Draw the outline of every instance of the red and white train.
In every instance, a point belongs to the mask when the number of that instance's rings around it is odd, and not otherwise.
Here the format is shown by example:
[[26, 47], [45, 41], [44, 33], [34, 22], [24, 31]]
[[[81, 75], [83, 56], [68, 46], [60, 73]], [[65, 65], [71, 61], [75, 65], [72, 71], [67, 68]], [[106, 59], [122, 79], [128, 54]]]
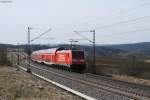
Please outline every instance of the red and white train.
[[32, 53], [31, 58], [32, 60], [37, 62], [46, 64], [51, 65], [55, 65], [60, 67], [69, 69], [74, 71], [83, 72], [86, 67], [85, 57], [84, 56], [84, 52], [83, 50], [75, 49], [70, 49], [58, 48], [54, 48], [52, 49], [48, 49], [36, 51]]

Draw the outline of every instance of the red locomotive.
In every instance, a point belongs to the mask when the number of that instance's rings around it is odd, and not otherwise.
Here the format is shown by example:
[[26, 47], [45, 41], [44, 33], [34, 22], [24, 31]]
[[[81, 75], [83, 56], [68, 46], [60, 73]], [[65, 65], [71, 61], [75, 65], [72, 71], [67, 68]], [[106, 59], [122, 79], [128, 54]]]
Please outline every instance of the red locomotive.
[[84, 52], [83, 50], [73, 49], [56, 48], [55, 48], [51, 49], [48, 49], [36, 51], [32, 53], [31, 58], [32, 60], [37, 62], [46, 64], [50, 65], [54, 65], [67, 69], [74, 71], [82, 72], [85, 69], [86, 65], [84, 56]]

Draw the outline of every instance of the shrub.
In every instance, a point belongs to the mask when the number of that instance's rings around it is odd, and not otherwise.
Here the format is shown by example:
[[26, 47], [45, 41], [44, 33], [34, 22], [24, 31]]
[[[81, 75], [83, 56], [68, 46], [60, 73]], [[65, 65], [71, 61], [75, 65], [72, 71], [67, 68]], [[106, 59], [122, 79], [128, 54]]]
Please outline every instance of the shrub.
[[7, 57], [7, 49], [5, 48], [0, 48], [0, 65], [10, 65], [11, 64]]

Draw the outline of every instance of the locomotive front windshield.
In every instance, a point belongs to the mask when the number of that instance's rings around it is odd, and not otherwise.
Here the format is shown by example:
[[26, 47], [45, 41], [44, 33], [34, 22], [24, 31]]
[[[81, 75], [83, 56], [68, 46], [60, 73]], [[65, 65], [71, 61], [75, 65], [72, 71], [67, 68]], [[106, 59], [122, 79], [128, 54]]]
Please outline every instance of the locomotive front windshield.
[[84, 59], [84, 52], [82, 51], [72, 51], [72, 58], [75, 59]]

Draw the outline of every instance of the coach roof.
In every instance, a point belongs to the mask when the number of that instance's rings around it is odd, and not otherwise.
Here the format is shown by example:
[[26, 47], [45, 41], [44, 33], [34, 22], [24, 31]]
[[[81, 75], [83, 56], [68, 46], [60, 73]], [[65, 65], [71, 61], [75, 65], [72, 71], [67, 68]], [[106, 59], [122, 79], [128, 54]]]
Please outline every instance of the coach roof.
[[55, 48], [47, 49], [35, 51], [34, 50], [33, 54], [40, 53], [55, 53], [56, 51], [60, 51], [65, 49], [61, 47], [59, 48]]

